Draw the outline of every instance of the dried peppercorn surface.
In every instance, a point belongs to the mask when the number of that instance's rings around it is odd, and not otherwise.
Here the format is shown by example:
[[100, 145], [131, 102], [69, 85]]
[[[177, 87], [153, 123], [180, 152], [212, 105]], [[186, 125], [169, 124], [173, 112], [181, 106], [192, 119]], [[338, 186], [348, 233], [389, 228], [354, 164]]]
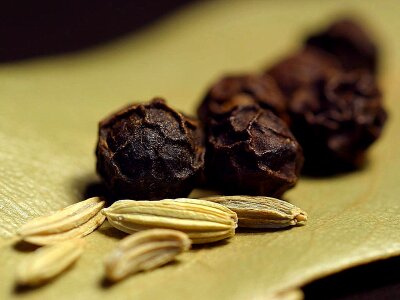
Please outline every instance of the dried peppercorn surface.
[[307, 47], [294, 54], [291, 55], [275, 64], [266, 72], [266, 76], [270, 76], [274, 78], [281, 90], [286, 96], [290, 104], [290, 99], [293, 93], [297, 91], [299, 87], [308, 86], [315, 86], [317, 82], [322, 82], [334, 74], [341, 71], [341, 64], [335, 57], [316, 48], [311, 47]]
[[325, 31], [319, 32], [313, 35], [306, 40], [306, 45], [313, 46], [332, 54], [339, 60], [345, 70], [366, 69], [374, 73], [377, 71], [378, 55], [378, 49], [369, 35], [361, 26], [354, 21], [349, 19], [342, 19], [330, 25]]
[[185, 197], [191, 192], [204, 167], [204, 154], [203, 135], [198, 122], [189, 118], [167, 106], [163, 99], [158, 98], [147, 104], [133, 104], [121, 110], [100, 122], [99, 127], [99, 138], [96, 151], [97, 159], [97, 170], [112, 193], [119, 198], [140, 199], [155, 199]]
[[350, 71], [344, 70], [334, 56], [312, 47], [308, 47], [271, 67], [266, 73], [274, 78], [286, 96], [288, 110], [291, 121], [290, 127], [293, 133], [303, 147], [305, 158], [305, 172], [317, 174], [328, 174], [360, 167], [365, 160], [365, 152], [369, 147], [380, 135], [387, 117], [383, 105], [381, 93], [372, 74], [366, 70]]
[[285, 121], [289, 121], [287, 112], [285, 99], [275, 81], [272, 77], [246, 74], [247, 75], [229, 75], [224, 77], [211, 87], [200, 106], [198, 110], [198, 114], [203, 122], [208, 123], [213, 119], [229, 111], [234, 107], [240, 105], [249, 105], [257, 103], [263, 108], [269, 109]]
[[319, 169], [319, 171], [360, 167], [364, 161], [366, 150], [380, 135], [387, 117], [386, 113], [382, 105], [382, 97], [373, 77], [369, 72], [356, 71], [348, 73], [337, 73], [316, 86], [306, 87], [301, 87], [294, 93], [290, 103], [290, 110], [293, 122], [292, 131], [302, 145], [305, 152], [306, 160], [309, 159], [309, 167], [313, 170]]
[[224, 114], [219, 116], [218, 120], [214, 120], [212, 124], [208, 124], [206, 163], [206, 172], [208, 180], [218, 188], [223, 190], [227, 194], [247, 194], [279, 196], [296, 184], [303, 161], [303, 156], [301, 148], [283, 121], [270, 111], [262, 108], [256, 104], [236, 106]]

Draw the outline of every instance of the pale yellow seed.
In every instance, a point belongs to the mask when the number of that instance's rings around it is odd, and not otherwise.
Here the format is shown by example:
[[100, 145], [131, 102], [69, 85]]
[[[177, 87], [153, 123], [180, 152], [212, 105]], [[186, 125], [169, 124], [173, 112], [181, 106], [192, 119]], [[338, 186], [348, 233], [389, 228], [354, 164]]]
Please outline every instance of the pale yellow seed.
[[106, 217], [100, 212], [95, 215], [95, 216], [85, 223], [74, 229], [59, 233], [53, 234], [33, 235], [24, 237], [23, 240], [32, 244], [39, 245], [49, 245], [76, 238], [81, 238], [93, 232], [97, 228], [105, 221]]
[[307, 213], [290, 203], [272, 197], [256, 196], [240, 196], [215, 196], [203, 198], [203, 199], [223, 205], [236, 213], [238, 217], [238, 223], [239, 227], [256, 228], [281, 228], [303, 224], [307, 221]]
[[21, 227], [18, 232], [23, 240], [34, 244], [43, 245], [52, 244], [69, 239], [82, 237], [90, 233], [103, 223], [105, 219], [100, 210], [104, 207], [105, 202], [100, 197], [94, 197], [69, 206], [50, 215], [37, 218], [28, 222]]
[[33, 286], [42, 284], [52, 279], [60, 274], [73, 264], [80, 256], [83, 252], [84, 242], [82, 239], [74, 239], [53, 245], [40, 248], [28, 257], [17, 267], [16, 276], [16, 280], [17, 284], [22, 285]]
[[98, 213], [104, 206], [104, 201], [98, 197], [94, 197], [69, 206], [46, 216], [39, 217], [27, 222], [17, 232], [22, 236], [50, 233], [59, 233], [75, 228], [88, 220]]
[[[238, 222], [238, 218], [236, 213], [229, 209], [224, 206], [217, 203], [204, 200], [199, 199], [183, 198], [179, 198], [175, 199], [170, 199], [176, 202], [189, 203], [197, 205], [202, 205], [206, 207], [207, 207], [207, 209], [213, 208], [217, 211], [221, 211], [222, 210], [229, 215], [236, 224]], [[164, 200], [162, 201], [166, 201], [168, 200]]]
[[168, 199], [157, 201], [143, 201], [121, 200], [114, 203], [111, 207], [102, 210], [111, 225], [118, 229], [128, 233], [132, 233], [143, 230], [154, 228], [162, 228], [178, 230], [187, 233], [194, 243], [204, 243], [213, 242], [231, 237], [235, 232], [237, 217], [234, 212], [219, 204], [208, 201], [193, 199], [180, 198], [174, 200]]
[[147, 271], [161, 266], [175, 259], [177, 255], [189, 249], [191, 244], [189, 237], [185, 233], [173, 230], [165, 229], [152, 229], [136, 233], [129, 236], [120, 241], [117, 246], [105, 259], [105, 268], [107, 278], [112, 281], [118, 281], [130, 275], [143, 271]]

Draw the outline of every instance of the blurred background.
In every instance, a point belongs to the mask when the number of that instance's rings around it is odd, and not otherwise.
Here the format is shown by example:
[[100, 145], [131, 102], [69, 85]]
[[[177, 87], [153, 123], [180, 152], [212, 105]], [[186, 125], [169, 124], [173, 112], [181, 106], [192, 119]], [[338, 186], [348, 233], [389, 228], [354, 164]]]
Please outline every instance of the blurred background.
[[45, 55], [74, 51], [87, 47], [100, 44], [136, 30], [152, 22], [187, 3], [193, 1], [185, 0], [132, 1], [97, 0], [81, 1], [76, 0], [66, 1], [52, 1], [48, 0], [34, 1], [18, 1], [6, 0], [0, 2], [0, 39], [1, 43], [0, 54], [0, 61], [9, 61]]

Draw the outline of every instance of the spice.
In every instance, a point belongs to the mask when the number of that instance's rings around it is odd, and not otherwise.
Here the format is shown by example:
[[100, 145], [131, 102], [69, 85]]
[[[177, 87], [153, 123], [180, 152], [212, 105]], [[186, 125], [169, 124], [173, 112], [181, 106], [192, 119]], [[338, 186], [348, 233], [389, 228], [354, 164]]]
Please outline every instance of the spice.
[[379, 138], [387, 117], [383, 104], [381, 94], [374, 77], [377, 67], [377, 48], [372, 40], [368, 35], [358, 24], [351, 20], [339, 20], [331, 25], [328, 29], [307, 39], [305, 48], [272, 66], [266, 73], [274, 78], [286, 96], [291, 130], [303, 148], [305, 157], [305, 166], [304, 171], [316, 175], [325, 175], [353, 169], [359, 167], [364, 163], [366, 151], [375, 140]]
[[350, 71], [356, 69], [365, 69], [373, 73], [377, 72], [378, 55], [376, 46], [371, 38], [363, 28], [353, 20], [347, 19], [343, 19], [333, 23], [324, 31], [314, 34], [306, 40], [306, 45], [318, 48], [331, 54], [339, 61], [344, 69]]
[[290, 203], [275, 198], [259, 196], [212, 196], [204, 198], [204, 200], [211, 201], [221, 204], [235, 212], [238, 217], [238, 227], [257, 228], [281, 228], [303, 224], [307, 221], [307, 215], [304, 211]]
[[218, 122], [219, 118], [229, 114], [233, 107], [250, 105], [255, 104], [259, 104], [262, 108], [269, 109], [282, 119], [288, 122], [288, 118], [285, 99], [275, 81], [272, 77], [267, 76], [249, 75], [231, 75], [222, 78], [211, 87], [198, 110], [198, 114], [201, 120], [207, 124], [214, 122]]
[[152, 229], [136, 233], [127, 237], [120, 241], [116, 247], [105, 260], [106, 275], [109, 280], [114, 281], [118, 281], [128, 276], [141, 271], [147, 271], [161, 266], [173, 260], [176, 256], [190, 248], [191, 242], [189, 238], [185, 233], [174, 230], [164, 229]]
[[300, 88], [306, 87], [312, 89], [318, 89], [318, 85], [336, 73], [341, 71], [341, 65], [334, 56], [318, 49], [309, 47], [289, 56], [275, 64], [267, 71], [266, 75], [273, 77], [286, 97], [286, 106], [290, 111], [290, 105], [293, 94], [297, 93]]
[[71, 239], [82, 237], [88, 235], [103, 223], [105, 218], [101, 211], [105, 203], [100, 197], [93, 197], [75, 204], [71, 205], [48, 216], [39, 217], [28, 222], [19, 229], [18, 233], [24, 241], [38, 245], [43, 245], [52, 244]]
[[203, 136], [199, 124], [196, 120], [189, 118], [167, 106], [163, 99], [158, 98], [147, 104], [136, 104], [126, 107], [100, 122], [99, 127], [99, 138], [96, 152], [97, 158], [97, 170], [104, 180], [109, 189], [119, 198], [140, 199], [156, 199], [182, 197], [187, 196], [194, 187], [204, 167], [204, 155]]
[[328, 79], [320, 90], [313, 93], [306, 89], [292, 97], [291, 111], [294, 120], [293, 125], [293, 132], [302, 144], [307, 159], [310, 158], [310, 169], [328, 170], [343, 169], [361, 166], [365, 159], [365, 154], [370, 145], [379, 137], [386, 120], [387, 116], [382, 103], [382, 96], [371, 73], [354, 71], [350, 73], [339, 73]]
[[269, 110], [262, 108], [259, 104], [233, 105], [223, 114], [216, 116], [210, 111], [210, 117], [200, 108], [200, 118], [206, 122], [205, 126], [207, 135], [206, 174], [209, 184], [214, 188], [221, 190], [226, 194], [245, 194], [279, 196], [287, 190], [296, 184], [303, 161], [303, 156], [301, 148], [284, 122]]
[[332, 173], [358, 167], [364, 162], [365, 153], [369, 146], [379, 137], [387, 117], [383, 104], [381, 94], [372, 74], [366, 71], [358, 71], [346, 72], [339, 68], [335, 68], [333, 61], [314, 49], [306, 49], [286, 59], [272, 67], [267, 73], [274, 77], [287, 96], [288, 108], [291, 119], [291, 130], [303, 148], [305, 157], [305, 172], [320, 174]]
[[37, 250], [25, 260], [17, 267], [16, 278], [17, 284], [21, 285], [34, 286], [42, 284], [52, 279], [60, 274], [73, 264], [81, 255], [83, 251], [84, 241], [81, 239], [74, 239], [66, 241], [53, 245], [43, 247]]
[[236, 214], [222, 205], [208, 201], [191, 199], [166, 199], [159, 201], [137, 201], [123, 200], [117, 201], [107, 209], [103, 209], [103, 212], [112, 226], [120, 230], [128, 233], [132, 233], [143, 230], [155, 228], [161, 228], [178, 230], [187, 233], [194, 244], [214, 242], [231, 237], [235, 234], [235, 229], [237, 225], [237, 218]]

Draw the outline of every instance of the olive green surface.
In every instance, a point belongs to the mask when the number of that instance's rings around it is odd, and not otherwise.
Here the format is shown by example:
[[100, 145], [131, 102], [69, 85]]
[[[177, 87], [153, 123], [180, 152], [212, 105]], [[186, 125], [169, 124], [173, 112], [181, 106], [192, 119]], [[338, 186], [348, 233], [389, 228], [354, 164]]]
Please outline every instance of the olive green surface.
[[[267, 299], [270, 292], [295, 288], [313, 280], [355, 265], [400, 254], [400, 158], [399, 154], [400, 52], [398, 1], [232, 1], [198, 2], [179, 11], [137, 34], [125, 37], [103, 46], [68, 55], [0, 65], [0, 299], [52, 299]], [[279, 231], [240, 232], [228, 242], [208, 247], [198, 247], [180, 257], [177, 262], [152, 272], [139, 274], [112, 286], [105, 283], [102, 260], [122, 235], [105, 225], [98, 231], [87, 237], [87, 247], [83, 256], [73, 268], [47, 285], [31, 290], [17, 288], [14, 284], [14, 271], [17, 264], [29, 254], [29, 247], [16, 243], [15, 230], [26, 221], [83, 199], [86, 190], [96, 182], [94, 153], [98, 120], [131, 101], [145, 101], [155, 96], [165, 96], [171, 105], [192, 114], [207, 86], [223, 73], [260, 70], [297, 46], [304, 34], [329, 22], [338, 14], [355, 11], [372, 27], [383, 50], [383, 69], [380, 77], [390, 118], [383, 136], [370, 151], [368, 164], [360, 171], [329, 178], [302, 178], [296, 188], [286, 194], [285, 198], [309, 212], [309, 221], [306, 226]]]

